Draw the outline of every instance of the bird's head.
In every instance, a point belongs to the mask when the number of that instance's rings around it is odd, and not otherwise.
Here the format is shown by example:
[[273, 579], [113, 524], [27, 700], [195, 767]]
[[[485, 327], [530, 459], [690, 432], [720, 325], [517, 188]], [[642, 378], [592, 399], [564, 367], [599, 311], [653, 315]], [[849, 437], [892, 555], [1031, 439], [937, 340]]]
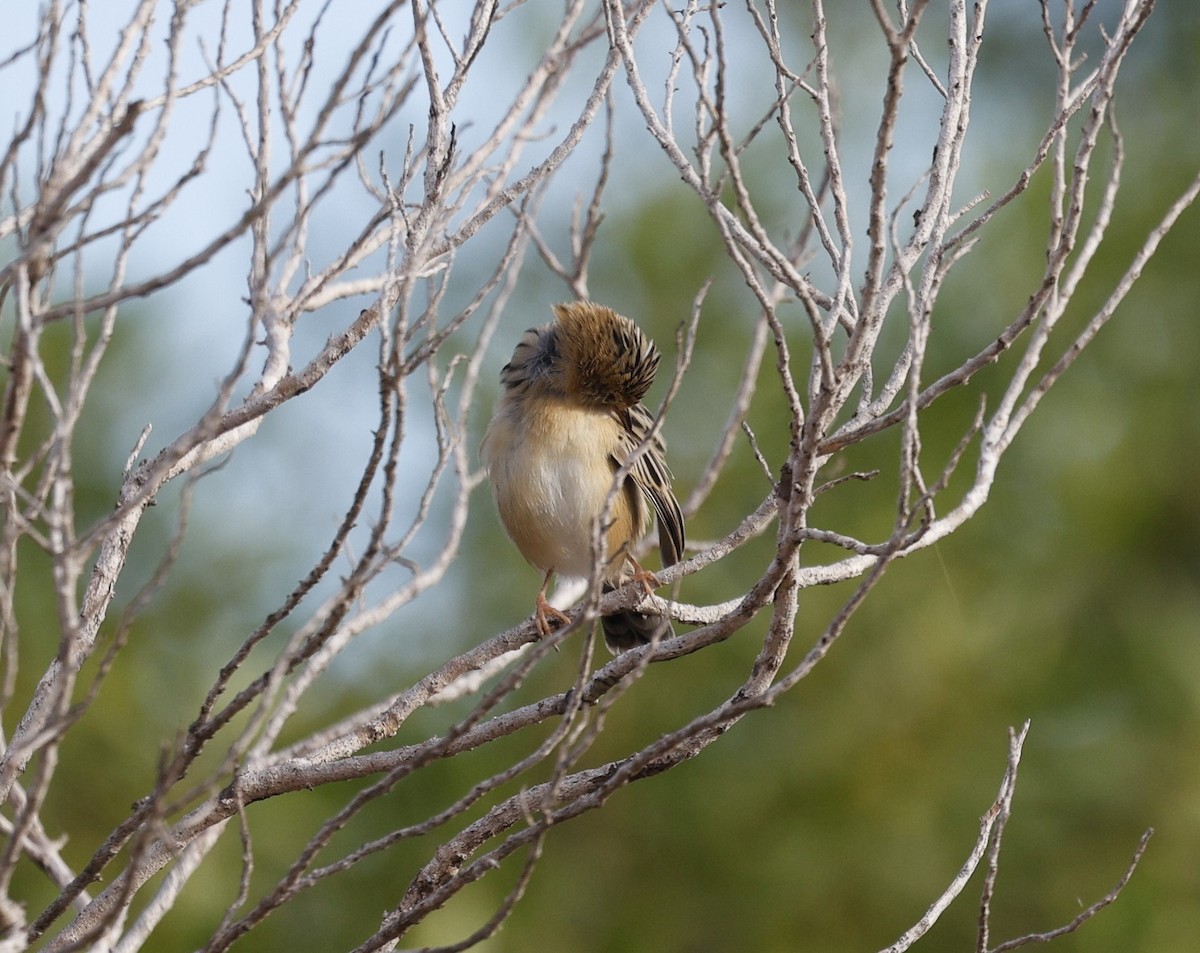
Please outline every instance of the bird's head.
[[561, 384], [567, 395], [588, 405], [617, 410], [626, 410], [640, 403], [650, 389], [660, 362], [660, 355], [655, 345], [633, 321], [606, 307], [587, 301], [579, 301], [554, 306], [555, 370], [561, 374]]

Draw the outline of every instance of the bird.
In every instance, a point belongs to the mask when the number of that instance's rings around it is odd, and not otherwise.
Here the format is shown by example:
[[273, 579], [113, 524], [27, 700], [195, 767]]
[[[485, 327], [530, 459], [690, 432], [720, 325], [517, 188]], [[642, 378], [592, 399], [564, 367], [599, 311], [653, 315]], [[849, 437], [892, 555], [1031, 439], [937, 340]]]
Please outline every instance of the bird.
[[[502, 389], [481, 447], [499, 516], [507, 533], [526, 560], [545, 575], [535, 603], [535, 622], [543, 637], [551, 633], [550, 619], [568, 623], [570, 618], [547, 602], [545, 594], [553, 575], [591, 578], [595, 561], [593, 526], [604, 516], [605, 562], [599, 573], [605, 593], [634, 579], [650, 592], [659, 582], [634, 559], [633, 549], [655, 518], [662, 565], [667, 567], [682, 559], [685, 543], [684, 519], [672, 487], [662, 434], [652, 433], [654, 417], [641, 402], [651, 387], [661, 359], [656, 345], [631, 319], [587, 299], [552, 306], [554, 321], [525, 331], [500, 375]], [[601, 617], [606, 645], [614, 655], [674, 634], [669, 619], [628, 609]], [[629, 465], [619, 487], [614, 486], [618, 470]]]

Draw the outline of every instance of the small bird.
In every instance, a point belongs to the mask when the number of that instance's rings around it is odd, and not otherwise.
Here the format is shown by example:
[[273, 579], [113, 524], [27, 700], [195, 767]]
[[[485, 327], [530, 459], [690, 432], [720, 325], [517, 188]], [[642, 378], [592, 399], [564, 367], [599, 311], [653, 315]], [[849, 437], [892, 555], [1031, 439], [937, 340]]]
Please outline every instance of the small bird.
[[[652, 430], [653, 417], [641, 402], [651, 386], [660, 361], [658, 349], [632, 320], [588, 300], [554, 306], [555, 322], [526, 330], [500, 375], [503, 390], [481, 447], [502, 524], [524, 558], [545, 575], [536, 600], [535, 620], [543, 635], [550, 634], [549, 616], [567, 622], [569, 617], [547, 603], [545, 594], [553, 574], [590, 578], [594, 567], [593, 526], [601, 519], [614, 489], [615, 475]], [[657, 434], [632, 464], [612, 502], [604, 528], [606, 562], [600, 573], [606, 592], [634, 578], [650, 591], [657, 581], [634, 560], [632, 549], [648, 528], [652, 513], [657, 518], [659, 546], [664, 567], [677, 563], [684, 553], [683, 515], [671, 488], [663, 438]], [[674, 634], [668, 619], [627, 609], [601, 618], [607, 646], [615, 654]]]

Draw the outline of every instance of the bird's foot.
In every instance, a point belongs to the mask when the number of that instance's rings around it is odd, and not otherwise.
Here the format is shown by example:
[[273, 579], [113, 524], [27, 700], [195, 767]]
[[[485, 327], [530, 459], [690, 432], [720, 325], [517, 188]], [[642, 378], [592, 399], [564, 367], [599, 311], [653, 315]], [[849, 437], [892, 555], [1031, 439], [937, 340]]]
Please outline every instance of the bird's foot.
[[562, 625], [567, 625], [571, 624], [571, 618], [564, 612], [549, 604], [543, 593], [538, 593], [534, 616], [537, 627], [543, 638], [552, 635], [553, 627], [550, 620], [552, 618]]
[[657, 577], [650, 571], [641, 566], [633, 557], [627, 555], [627, 560], [632, 566], [634, 571], [631, 580], [640, 585], [647, 596], [652, 595], [655, 589], [659, 588], [661, 584]]

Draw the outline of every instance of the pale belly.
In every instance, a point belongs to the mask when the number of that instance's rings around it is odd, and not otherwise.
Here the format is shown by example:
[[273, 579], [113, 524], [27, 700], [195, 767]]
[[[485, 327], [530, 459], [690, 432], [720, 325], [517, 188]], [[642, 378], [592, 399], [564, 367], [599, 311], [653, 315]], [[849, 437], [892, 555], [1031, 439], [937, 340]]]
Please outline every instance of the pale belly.
[[[615, 439], [618, 423], [606, 415], [555, 406], [552, 413], [527, 413], [518, 426], [509, 414], [494, 420], [483, 447], [501, 520], [523, 556], [535, 567], [577, 577], [591, 576], [595, 557], [594, 529], [612, 493], [614, 469], [608, 451]], [[628, 545], [635, 530], [629, 495], [621, 492], [612, 503], [608, 542], [610, 570], [605, 577], [616, 577], [623, 561], [619, 550]]]

